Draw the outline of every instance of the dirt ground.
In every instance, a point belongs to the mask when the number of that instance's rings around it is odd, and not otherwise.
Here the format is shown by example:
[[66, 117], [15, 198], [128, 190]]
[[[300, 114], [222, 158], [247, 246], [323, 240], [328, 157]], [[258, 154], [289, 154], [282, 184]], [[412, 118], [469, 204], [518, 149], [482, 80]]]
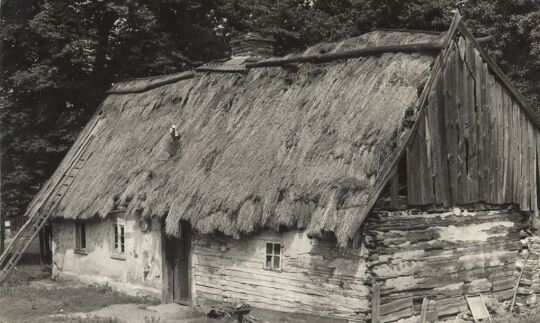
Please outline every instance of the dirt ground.
[[[91, 286], [75, 282], [59, 281], [52, 281], [48, 272], [42, 271], [40, 266], [34, 263], [18, 266], [17, 271], [11, 274], [6, 284], [0, 286], [0, 323], [16, 323], [20, 322], [41, 323], [51, 322], [96, 323], [118, 323], [122, 322], [137, 323], [212, 323], [237, 322], [237, 318], [232, 316], [216, 319], [209, 318], [199, 312], [188, 307], [176, 304], [160, 304], [159, 300], [134, 297], [115, 292], [105, 286]], [[308, 318], [304, 315], [294, 315], [264, 310], [254, 309], [251, 314], [258, 318], [258, 322], [317, 323], [327, 322], [320, 318], [312, 317]]]
[[[133, 297], [115, 292], [106, 287], [100, 286], [91, 286], [72, 282], [58, 281], [51, 281], [48, 273], [41, 270], [39, 265], [20, 265], [15, 274], [11, 275], [7, 283], [0, 287], [0, 323], [14, 323], [23, 322], [40, 323], [57, 322], [90, 323], [114, 323], [127, 322], [132, 323], [211, 323], [236, 322], [236, 318], [232, 317], [217, 319], [208, 318], [186, 306], [175, 304], [160, 304], [159, 300]], [[258, 319], [258, 322], [278, 322], [299, 323], [303, 322], [318, 323], [327, 322], [323, 319], [314, 317], [307, 318], [303, 315], [294, 315], [265, 310], [253, 309], [250, 314]], [[540, 322], [540, 312], [534, 309], [525, 313], [510, 315], [503, 315], [491, 321], [498, 323], [514, 322], [525, 323]], [[464, 322], [459, 319], [454, 322]]]
[[49, 273], [42, 271], [39, 265], [23, 265], [18, 267], [16, 272], [10, 276], [6, 284], [0, 287], [0, 323], [25, 322], [92, 322], [132, 322], [136, 323], [157, 322], [207, 322], [207, 319], [190, 311], [189, 307], [173, 304], [160, 305], [158, 300], [133, 297], [115, 292], [106, 287], [84, 285], [71, 282], [54, 282], [49, 279]]

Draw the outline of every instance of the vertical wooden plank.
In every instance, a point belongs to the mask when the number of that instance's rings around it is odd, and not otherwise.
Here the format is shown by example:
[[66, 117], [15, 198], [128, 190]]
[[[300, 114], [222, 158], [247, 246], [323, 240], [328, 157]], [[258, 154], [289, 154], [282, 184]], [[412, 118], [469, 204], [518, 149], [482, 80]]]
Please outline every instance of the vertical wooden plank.
[[467, 84], [468, 88], [467, 95], [468, 124], [469, 128], [469, 143], [468, 148], [469, 152], [468, 171], [468, 180], [470, 184], [469, 195], [469, 203], [474, 203], [479, 202], [479, 181], [478, 146], [477, 140], [478, 136], [477, 131], [477, 107], [475, 103], [476, 95], [476, 70], [475, 49], [470, 41], [466, 40], [467, 46], [467, 64], [468, 68], [467, 75]]
[[503, 176], [501, 189], [503, 192], [503, 202], [507, 204], [511, 202], [511, 187], [509, 179], [509, 169], [510, 147], [509, 120], [508, 115], [507, 98], [505, 93], [505, 89], [501, 87], [500, 95], [501, 99], [501, 110], [503, 133], [503, 161], [502, 176]]
[[534, 138], [533, 126], [527, 116], [527, 135], [529, 147], [528, 145], [528, 161], [529, 165], [528, 165], [527, 188], [527, 202], [529, 210], [533, 210], [532, 198], [533, 192], [532, 188], [535, 183], [534, 167], [535, 161], [534, 155], [536, 148], [536, 143]]
[[509, 136], [509, 144], [510, 142], [508, 161], [509, 165], [508, 182], [510, 187], [508, 194], [508, 199], [509, 203], [514, 203], [514, 191], [515, 193], [514, 184], [515, 158], [516, 150], [515, 152], [516, 146], [514, 139], [515, 137], [515, 124], [514, 111], [513, 107], [512, 100], [508, 95], [506, 98], [506, 109], [508, 110]]
[[483, 135], [484, 157], [484, 163], [483, 167], [484, 177], [484, 190], [485, 202], [491, 203], [491, 171], [490, 173], [492, 147], [490, 143], [491, 135], [491, 116], [492, 112], [490, 100], [489, 89], [489, 75], [486, 63], [483, 63], [482, 71], [484, 80], [483, 99]]
[[528, 120], [528, 123], [530, 147], [529, 154], [530, 158], [529, 184], [530, 198], [530, 210], [535, 211], [537, 210], [537, 195], [536, 197], [537, 181], [536, 183], [537, 177], [536, 171], [537, 159], [536, 146], [537, 146], [534, 126], [530, 120]]
[[437, 81], [436, 86], [437, 108], [438, 114], [437, 112], [438, 120], [437, 124], [438, 126], [438, 141], [440, 145], [439, 150], [440, 155], [439, 158], [440, 171], [436, 175], [440, 183], [440, 190], [443, 206], [448, 208], [451, 204], [451, 195], [449, 179], [448, 160], [448, 148], [446, 120], [445, 103], [445, 89], [444, 91], [446, 74], [448, 72], [447, 67]]
[[503, 130], [501, 117], [500, 112], [501, 112], [500, 101], [500, 86], [495, 79], [492, 86], [492, 98], [494, 113], [494, 125], [493, 123], [494, 135], [493, 142], [495, 146], [495, 154], [493, 155], [495, 168], [494, 187], [494, 201], [498, 204], [502, 204], [503, 200], [502, 189], [502, 180], [503, 178], [502, 174], [503, 154], [503, 145], [502, 134]]
[[458, 194], [458, 175], [457, 171], [458, 139], [458, 135], [456, 129], [457, 116], [454, 97], [456, 94], [456, 86], [455, 81], [456, 69], [457, 51], [454, 46], [453, 52], [449, 57], [449, 62], [446, 67], [445, 72], [444, 92], [445, 100], [445, 126], [447, 134], [448, 162], [448, 168], [451, 203], [452, 205], [459, 203]]
[[520, 196], [521, 189], [520, 185], [521, 181], [521, 148], [522, 144], [521, 139], [521, 121], [520, 123], [521, 108], [514, 103], [512, 104], [513, 116], [513, 145], [515, 146], [513, 160], [514, 164], [513, 179], [513, 203], [518, 205], [521, 203]]
[[535, 134], [536, 140], [536, 145], [535, 158], [536, 162], [535, 167], [535, 174], [536, 184], [534, 188], [535, 190], [535, 200], [533, 201], [534, 205], [534, 211], [532, 215], [531, 224], [534, 229], [538, 229], [539, 212], [538, 193], [539, 195], [538, 188], [539, 184], [538, 181], [540, 173], [540, 160], [539, 156], [540, 152], [540, 133], [538, 128], [534, 127], [533, 126], [533, 130]]
[[511, 178], [512, 186], [512, 203], [515, 203], [516, 199], [516, 185], [515, 187], [516, 179], [516, 161], [518, 149], [517, 148], [516, 131], [517, 125], [516, 116], [516, 112], [512, 103], [510, 100], [509, 109], [511, 110], [510, 117], [511, 115], [510, 128], [511, 132], [510, 137], [512, 147], [510, 148], [511, 152], [510, 158], [510, 162], [512, 165], [512, 174]]
[[[433, 190], [433, 202], [438, 205], [442, 205], [443, 203], [441, 182], [440, 157], [440, 146], [441, 146], [439, 133], [437, 97], [437, 93], [436, 88], [430, 92], [426, 109], [426, 117], [427, 123], [426, 136], [428, 139], [428, 156], [431, 161], [430, 165]], [[436, 80], [434, 86], [437, 87], [438, 80]]]
[[462, 59], [465, 51], [464, 48], [463, 38], [460, 38], [459, 49], [460, 54], [456, 61], [456, 68], [455, 81], [456, 87], [455, 104], [457, 115], [456, 122], [456, 126], [458, 137], [458, 152], [457, 156], [458, 164], [458, 200], [459, 204], [468, 204], [469, 188], [467, 169], [468, 157], [468, 120], [466, 107], [467, 87], [467, 69]]
[[484, 121], [484, 131], [483, 135], [484, 147], [484, 159], [485, 193], [485, 202], [492, 203], [491, 196], [491, 160], [492, 146], [490, 142], [491, 138], [491, 116], [492, 112], [489, 91], [489, 76], [487, 64], [483, 62], [483, 67], [482, 69], [484, 77], [483, 102], [484, 107], [483, 111]]
[[489, 180], [488, 188], [489, 190], [489, 199], [488, 203], [497, 203], [495, 196], [496, 189], [495, 189], [497, 173], [497, 169], [496, 162], [494, 162], [496, 158], [497, 152], [494, 139], [496, 135], [494, 127], [495, 127], [495, 109], [493, 99], [493, 86], [494, 82], [493, 75], [487, 74], [486, 95], [487, 103], [489, 112], [487, 115], [486, 122], [488, 122], [488, 130], [486, 136], [486, 144], [489, 148], [489, 154], [487, 164], [487, 168]]
[[426, 161], [425, 148], [426, 144], [424, 135], [425, 127], [425, 119], [423, 118], [418, 120], [419, 124], [416, 137], [413, 153], [415, 163], [410, 167], [414, 167], [416, 172], [417, 178], [417, 194], [414, 198], [416, 199], [416, 205], [424, 205], [424, 195], [425, 191], [424, 187], [426, 174], [425, 167]]
[[495, 105], [497, 113], [496, 131], [497, 131], [496, 143], [497, 147], [497, 159], [496, 157], [497, 165], [497, 204], [504, 204], [505, 200], [504, 174], [505, 170], [504, 163], [505, 150], [506, 148], [504, 144], [504, 120], [502, 105], [502, 87], [497, 80], [495, 83], [495, 89], [494, 96], [496, 103]]
[[[538, 158], [538, 154], [540, 154], [540, 133], [539, 131], [535, 126], [533, 130], [534, 131], [536, 138], [536, 166], [535, 170], [536, 176], [536, 180], [538, 181], [538, 177], [540, 174], [540, 158]], [[536, 182], [536, 199], [534, 202], [535, 208], [534, 210], [536, 211], [535, 214], [536, 218], [534, 219], [533, 223], [537, 223], [538, 217], [538, 212], [536, 212], [539, 210], [538, 203], [538, 184], [540, 183]]]
[[372, 318], [371, 322], [374, 323], [379, 323], [380, 321], [380, 286], [376, 283], [374, 283], [372, 287], [373, 288], [372, 295]]
[[431, 142], [431, 138], [428, 137], [427, 117], [422, 120], [423, 124], [421, 124], [419, 130], [421, 139], [420, 145], [422, 162], [421, 160], [421, 189], [422, 205], [433, 204], [434, 202], [433, 186], [432, 169], [432, 162], [431, 157], [429, 154]]
[[476, 49], [474, 49], [475, 69], [475, 104], [476, 108], [477, 140], [478, 166], [478, 201], [485, 201], [485, 186], [484, 161], [484, 143], [483, 136], [484, 132], [483, 109], [484, 111], [483, 102], [483, 93], [485, 93], [484, 75], [481, 70], [483, 66], [481, 57]]
[[505, 175], [504, 179], [505, 195], [505, 204], [511, 204], [513, 199], [513, 183], [512, 179], [513, 169], [513, 145], [511, 140], [512, 136], [512, 101], [507, 91], [504, 88], [502, 93], [503, 97], [502, 103], [503, 103], [504, 120], [505, 128]]
[[418, 165], [418, 135], [416, 134], [410, 145], [407, 149], [406, 155], [407, 161], [407, 184], [408, 200], [410, 205], [419, 205], [419, 200], [420, 192], [418, 182], [419, 182]]
[[524, 117], [524, 136], [526, 139], [526, 147], [525, 154], [526, 158], [525, 158], [523, 167], [525, 170], [524, 174], [523, 189], [523, 210], [528, 211], [530, 210], [530, 181], [531, 173], [530, 175], [531, 167], [531, 160], [532, 156], [531, 151], [531, 141], [529, 135], [529, 131], [530, 123], [527, 116], [523, 113]]
[[492, 158], [493, 183], [492, 192], [492, 200], [495, 204], [499, 204], [499, 197], [498, 193], [500, 192], [499, 187], [500, 156], [499, 149], [500, 148], [498, 139], [499, 121], [499, 114], [498, 116], [499, 109], [497, 97], [498, 91], [498, 84], [490, 74], [490, 91], [492, 114], [493, 114], [492, 119], [492, 143], [494, 147]]
[[520, 111], [521, 135], [522, 140], [521, 159], [521, 168], [520, 191], [520, 209], [524, 211], [529, 211], [529, 200], [528, 189], [529, 163], [528, 159], [529, 149], [527, 124], [527, 120], [525, 114]]
[[442, 127], [439, 122], [439, 104], [438, 89], [440, 82], [440, 78], [437, 78], [434, 83], [434, 87], [429, 94], [428, 100], [427, 125], [426, 135], [430, 144], [429, 145], [428, 152], [431, 159], [431, 174], [433, 189], [433, 202], [438, 205], [444, 205], [444, 190], [442, 178], [447, 176], [447, 172], [446, 174], [442, 172], [441, 159], [441, 145], [442, 147], [440, 129], [445, 127]]
[[390, 182], [389, 189], [390, 187], [390, 192], [391, 206], [395, 208], [398, 206], [399, 202], [399, 183], [398, 178], [399, 180], [398, 169], [396, 165], [394, 168], [394, 174], [391, 179]]

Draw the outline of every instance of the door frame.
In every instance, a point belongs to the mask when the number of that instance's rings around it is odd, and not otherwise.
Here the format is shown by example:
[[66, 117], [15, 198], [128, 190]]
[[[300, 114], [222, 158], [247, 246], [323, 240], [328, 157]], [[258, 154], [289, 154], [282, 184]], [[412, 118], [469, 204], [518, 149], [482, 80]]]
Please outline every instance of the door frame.
[[[162, 248], [162, 303], [178, 303], [184, 305], [191, 305], [192, 301], [192, 277], [192, 238], [191, 227], [189, 223], [185, 221], [181, 221], [179, 228], [180, 238], [168, 236], [165, 231], [165, 224], [162, 220], [161, 238]], [[183, 297], [179, 296], [183, 293]]]

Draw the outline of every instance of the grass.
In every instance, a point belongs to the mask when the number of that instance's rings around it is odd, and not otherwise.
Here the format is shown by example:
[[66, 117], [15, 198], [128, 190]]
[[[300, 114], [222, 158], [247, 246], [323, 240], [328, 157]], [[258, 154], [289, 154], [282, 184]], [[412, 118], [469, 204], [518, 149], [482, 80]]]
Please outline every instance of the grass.
[[44, 270], [38, 265], [19, 265], [11, 272], [3, 286], [16, 286], [20, 285], [27, 284], [32, 281], [50, 278], [50, 271]]
[[158, 301], [129, 296], [112, 291], [111, 288], [90, 286], [75, 286], [60, 282], [46, 288], [40, 287], [30, 284], [33, 280], [48, 278], [48, 273], [39, 271], [39, 266], [20, 266], [15, 274], [11, 275], [6, 284], [0, 287], [0, 322], [81, 322], [100, 323], [105, 322], [114, 323], [118, 321], [113, 318], [108, 319], [98, 318], [75, 318], [63, 317], [42, 319], [46, 315], [56, 314], [93, 311], [112, 304], [140, 303], [156, 305]]

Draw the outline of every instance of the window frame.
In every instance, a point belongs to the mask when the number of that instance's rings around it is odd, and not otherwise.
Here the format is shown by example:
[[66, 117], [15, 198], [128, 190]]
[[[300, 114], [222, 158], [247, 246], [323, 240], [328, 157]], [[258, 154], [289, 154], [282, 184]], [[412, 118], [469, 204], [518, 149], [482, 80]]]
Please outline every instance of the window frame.
[[126, 225], [125, 220], [121, 218], [117, 218], [112, 222], [111, 239], [111, 258], [119, 259], [124, 260], [126, 259]]
[[[278, 271], [283, 271], [283, 250], [284, 246], [281, 241], [265, 241], [264, 246], [264, 258], [263, 267], [265, 270]], [[276, 253], [275, 245], [279, 245], [279, 253]], [[279, 266], [275, 267], [275, 261], [278, 257], [278, 265]], [[271, 243], [272, 246], [269, 254], [268, 247]], [[270, 257], [270, 267], [268, 264], [268, 257]]]
[[[76, 221], [74, 226], [75, 234], [75, 247], [74, 249], [75, 253], [80, 254], [86, 255], [87, 253], [87, 240], [86, 227], [86, 223], [82, 221]], [[81, 234], [82, 231], [82, 236]]]

